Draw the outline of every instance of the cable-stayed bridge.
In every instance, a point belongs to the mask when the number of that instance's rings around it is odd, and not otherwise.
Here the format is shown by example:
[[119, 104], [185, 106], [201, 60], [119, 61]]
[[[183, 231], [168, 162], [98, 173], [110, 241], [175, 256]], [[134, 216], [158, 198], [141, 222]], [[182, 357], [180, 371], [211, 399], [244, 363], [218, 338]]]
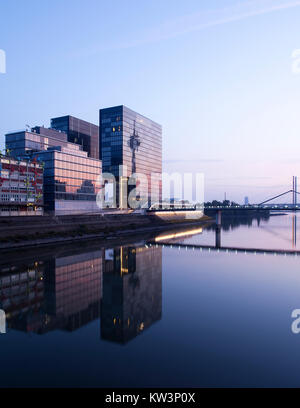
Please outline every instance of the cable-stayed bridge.
[[[300, 206], [297, 202], [297, 198], [300, 193], [297, 190], [297, 177], [293, 175], [293, 184], [292, 189], [286, 191], [277, 195], [267, 199], [261, 203], [248, 205], [225, 205], [217, 206], [205, 205], [204, 208], [205, 210], [226, 211], [230, 211], [235, 210], [243, 212], [246, 210], [248, 211], [254, 210], [256, 211], [262, 209], [268, 210], [285, 211], [289, 210], [290, 211], [300, 211]], [[289, 194], [292, 193], [292, 202], [289, 204], [271, 204], [270, 202], [277, 199]]]
[[[297, 197], [299, 193], [297, 190], [297, 177], [293, 177], [293, 187], [289, 190], [268, 199], [258, 204], [250, 205], [240, 205], [228, 206], [224, 205], [212, 206], [204, 206], [204, 211], [207, 210], [211, 213], [216, 215], [215, 236], [215, 245], [193, 244], [189, 243], [177, 242], [202, 232], [197, 230], [192, 230], [182, 233], [161, 236], [148, 243], [149, 245], [162, 246], [168, 248], [172, 248], [180, 250], [205, 251], [212, 252], [210, 251], [221, 252], [231, 254], [237, 254], [241, 253], [246, 254], [264, 255], [271, 254], [275, 256], [279, 255], [300, 257], [300, 250], [296, 250], [297, 238], [297, 217], [293, 214], [292, 225], [292, 237], [291, 242], [294, 249], [286, 250], [262, 248], [258, 248], [223, 246], [221, 244], [221, 216], [223, 212], [233, 213], [236, 215], [242, 215], [246, 213], [250, 210], [257, 211], [261, 210], [274, 211], [291, 211], [295, 212], [300, 210], [300, 205], [297, 204]], [[281, 197], [285, 196], [292, 193], [292, 203], [288, 204], [270, 204], [270, 202]]]

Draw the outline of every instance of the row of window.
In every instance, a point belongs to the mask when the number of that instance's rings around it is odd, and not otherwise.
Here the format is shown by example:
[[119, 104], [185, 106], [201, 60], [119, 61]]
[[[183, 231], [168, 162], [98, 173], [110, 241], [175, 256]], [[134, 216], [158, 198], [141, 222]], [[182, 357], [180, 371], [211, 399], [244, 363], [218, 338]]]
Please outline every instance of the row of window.
[[8, 189], [12, 191], [27, 190], [34, 190], [34, 187], [30, 186], [26, 187], [27, 186], [11, 186], [4, 184], [2, 187], [2, 189]]
[[[89, 167], [100, 168], [101, 164], [98, 160], [93, 159], [86, 157], [78, 156], [77, 154], [80, 152], [76, 152], [76, 155], [56, 151], [49, 151], [39, 155], [39, 156], [45, 163], [45, 168], [48, 167], [53, 167], [53, 161], [55, 157], [55, 163], [60, 162], [66, 163], [70, 163], [72, 165], [82, 165], [86, 167]], [[86, 155], [86, 152], [82, 152], [83, 155]]]
[[96, 201], [96, 195], [94, 194], [81, 194], [63, 193], [55, 193], [55, 199], [59, 200], [63, 200], [82, 201]]
[[45, 171], [50, 171], [54, 169], [59, 169], [71, 171], [75, 171], [77, 173], [84, 173], [99, 174], [101, 167], [99, 167], [85, 166], [81, 164], [77, 164], [66, 162], [60, 161], [56, 161], [55, 163], [55, 167], [51, 166], [45, 166]]
[[80, 188], [83, 186], [98, 185], [98, 179], [96, 180], [92, 180], [69, 178], [58, 178], [60, 179], [47, 178], [46, 180], [45, 178], [44, 189], [46, 189], [48, 185], [49, 186], [53, 186], [54, 184], [64, 186], [75, 187]]
[[[0, 207], [0, 212], [9, 212], [7, 213], [15, 212], [19, 212], [21, 213], [25, 211], [20, 210], [18, 207]], [[25, 212], [31, 211], [33, 211], [34, 210], [30, 207], [28, 207], [28, 211], [26, 208]], [[37, 207], [37, 211], [42, 211], [42, 208], [41, 207]]]
[[101, 122], [103, 124], [111, 123], [113, 124], [111, 125], [116, 124], [122, 120], [122, 117], [120, 116], [111, 115], [111, 117], [102, 119]]
[[[25, 173], [20, 173], [17, 171], [11, 172], [8, 170], [3, 170], [1, 171], [0, 172], [0, 177], [4, 178], [9, 179], [9, 178], [14, 179], [26, 180], [28, 178], [29, 180], [33, 180], [35, 177], [32, 172], [24, 174]], [[41, 176], [41, 172], [39, 175]]]
[[102, 151], [105, 150], [110, 150], [110, 148], [114, 146], [119, 146], [120, 148], [123, 144], [123, 141], [121, 137], [120, 139], [114, 140], [108, 140], [102, 143]]
[[103, 151], [102, 155], [102, 159], [113, 156], [116, 157], [116, 156], [120, 157], [120, 160], [122, 160], [122, 154], [123, 150], [119, 148], [114, 148], [116, 149], [111, 149], [104, 151]]
[[13, 195], [5, 194], [1, 194], [0, 197], [1, 201], [4, 202], [33, 202], [33, 201], [38, 198], [33, 194], [29, 197], [26, 196], [28, 195], [23, 195], [11, 194]]

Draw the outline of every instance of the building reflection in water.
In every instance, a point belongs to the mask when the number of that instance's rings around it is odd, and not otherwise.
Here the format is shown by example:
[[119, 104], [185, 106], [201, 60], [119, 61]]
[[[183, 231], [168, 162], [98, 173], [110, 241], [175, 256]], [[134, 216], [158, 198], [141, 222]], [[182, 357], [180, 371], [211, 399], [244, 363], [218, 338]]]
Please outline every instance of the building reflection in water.
[[103, 293], [101, 309], [101, 336], [103, 339], [120, 343], [126, 343], [148, 328], [155, 322], [161, 319], [162, 313], [162, 248], [129, 247], [125, 248], [122, 248], [105, 251], [103, 271]]
[[21, 265], [17, 266], [13, 265], [8, 268], [1, 268], [0, 285], [0, 302], [1, 308], [6, 312], [6, 322], [8, 327], [17, 329], [17, 330], [38, 332], [42, 324], [43, 314], [40, 310], [43, 308], [45, 291], [44, 288], [44, 262], [35, 262], [25, 266]]
[[45, 307], [47, 315], [54, 316], [60, 326], [67, 330], [72, 331], [77, 329], [96, 319], [100, 316], [100, 308], [102, 289], [102, 250], [98, 251], [65, 257], [52, 259], [48, 264], [44, 279], [45, 283]]
[[101, 337], [106, 340], [125, 343], [140, 333], [161, 318], [162, 300], [162, 248], [148, 248], [142, 247], [123, 247], [106, 250], [100, 250], [68, 256], [57, 256], [41, 261], [36, 261], [25, 264], [21, 262], [0, 267], [0, 306], [6, 313], [7, 327], [13, 329], [41, 334], [54, 330], [64, 330], [73, 331], [101, 317]]
[[102, 251], [88, 253], [63, 257], [58, 257], [24, 266], [14, 267], [7, 271], [1, 271], [0, 298], [1, 305], [6, 314], [8, 328], [41, 334], [56, 329], [72, 331], [86, 324], [100, 316], [100, 308], [102, 288]]

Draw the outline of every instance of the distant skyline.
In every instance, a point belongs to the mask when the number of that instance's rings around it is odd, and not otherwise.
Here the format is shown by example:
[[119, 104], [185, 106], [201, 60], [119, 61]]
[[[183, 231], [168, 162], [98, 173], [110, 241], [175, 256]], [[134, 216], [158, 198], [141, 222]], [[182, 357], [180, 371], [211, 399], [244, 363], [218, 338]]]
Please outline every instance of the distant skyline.
[[50, 118], [68, 114], [98, 124], [99, 109], [122, 104], [163, 125], [163, 156], [164, 172], [203, 172], [205, 176], [205, 200], [224, 199], [225, 191], [228, 199], [243, 202], [247, 195], [251, 204], [291, 188], [292, 175], [300, 176], [300, 74], [293, 73], [293, 52], [300, 48], [300, 1], [266, 0], [189, 0], [182, 2], [171, 0], [142, 2], [137, 0], [108, 2], [100, 0], [29, 0], [25, 2], [12, 0], [0, 6], [0, 48], [6, 52], [6, 74], [0, 74], [0, 148], [4, 148], [4, 134], [10, 131], [25, 128], [25, 124], [50, 126]]

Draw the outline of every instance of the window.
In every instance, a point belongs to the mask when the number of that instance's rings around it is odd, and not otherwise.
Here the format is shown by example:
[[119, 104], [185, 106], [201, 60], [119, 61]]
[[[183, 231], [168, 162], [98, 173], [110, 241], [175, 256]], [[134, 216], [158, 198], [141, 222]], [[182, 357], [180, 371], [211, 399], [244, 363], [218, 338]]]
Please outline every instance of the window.
[[1, 194], [1, 201], [10, 201], [10, 198], [8, 194]]
[[1, 173], [1, 177], [5, 178], [9, 178], [9, 170], [2, 170]]

